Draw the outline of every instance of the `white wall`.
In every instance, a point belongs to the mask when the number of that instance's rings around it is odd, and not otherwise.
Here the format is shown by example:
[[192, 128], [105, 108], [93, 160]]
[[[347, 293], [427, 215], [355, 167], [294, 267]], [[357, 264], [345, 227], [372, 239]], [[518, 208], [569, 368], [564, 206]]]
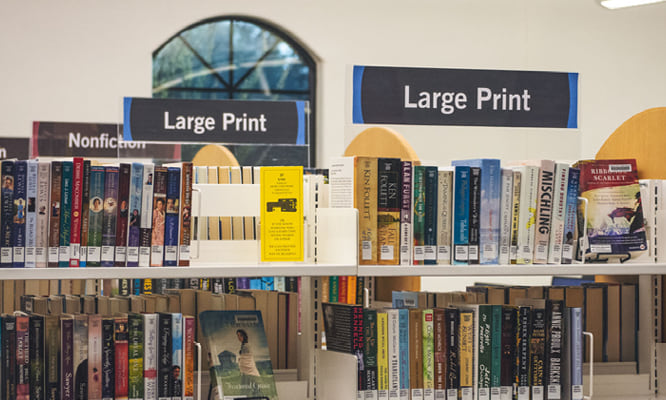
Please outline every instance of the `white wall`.
[[56, 1], [36, 0], [14, 1], [0, 0], [0, 135], [30, 136], [32, 120], [120, 122], [122, 96], [151, 96], [151, 53], [165, 40], [189, 24], [208, 17], [232, 14], [252, 15], [270, 21], [297, 36], [319, 59], [318, 150], [319, 165], [324, 166], [329, 158], [340, 155], [353, 136], [365, 127], [350, 125], [348, 75], [351, 64], [562, 71], [580, 73], [580, 130], [441, 127], [395, 128], [406, 136], [422, 159], [444, 162], [456, 157], [493, 156], [504, 158], [566, 158], [593, 157], [605, 138], [626, 119], [641, 110], [666, 104], [666, 50], [666, 4], [616, 11], [605, 10], [593, 0], [360, 0], [312, 1], [290, 0], [226, 0]]

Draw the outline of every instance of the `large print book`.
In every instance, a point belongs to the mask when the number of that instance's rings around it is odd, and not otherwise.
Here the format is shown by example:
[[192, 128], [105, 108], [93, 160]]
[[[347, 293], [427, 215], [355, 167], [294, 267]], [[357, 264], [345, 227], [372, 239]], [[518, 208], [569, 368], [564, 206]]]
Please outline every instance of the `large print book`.
[[400, 206], [401, 198], [401, 163], [399, 159], [385, 158], [379, 158], [378, 163], [378, 199], [377, 222], [378, 250], [378, 264], [383, 265], [397, 265], [400, 261], [400, 222], [401, 210]]
[[70, 253], [71, 209], [73, 177], [73, 162], [69, 161], [62, 161], [62, 180], [61, 193], [60, 216], [59, 251], [58, 252], [58, 267], [69, 267]]
[[90, 204], [89, 200], [90, 198], [90, 184], [91, 162], [90, 160], [84, 160], [83, 165], [83, 182], [81, 204], [81, 212], [80, 249], [79, 254], [80, 258], [79, 263], [80, 267], [87, 267], [87, 256], [88, 252], [87, 249], [89, 238], [89, 222], [90, 212], [89, 208]]
[[453, 243], [454, 247], [453, 254], [453, 264], [468, 264], [469, 251], [469, 209], [470, 187], [470, 168], [462, 166], [455, 167], [454, 178], [453, 215]]
[[535, 224], [536, 227], [534, 245], [535, 244], [533, 264], [544, 264], [548, 262], [548, 254], [553, 208], [554, 179], [555, 169], [555, 163], [551, 160], [541, 160], [540, 167], [540, 172], [538, 184], [537, 205], [536, 219]]
[[119, 168], [118, 191], [117, 209], [116, 232], [115, 255], [115, 261], [114, 265], [118, 267], [122, 267], [126, 266], [127, 260], [128, 219], [129, 217], [129, 195], [132, 164], [125, 163], [121, 163]]
[[25, 268], [26, 214], [27, 172], [27, 161], [15, 161], [15, 169], [14, 192], [12, 230], [13, 262], [13, 268]]
[[105, 167], [105, 193], [103, 209], [102, 240], [101, 267], [110, 267], [114, 266], [115, 255], [117, 215], [118, 201], [119, 167], [111, 166]]
[[412, 260], [412, 179], [413, 173], [411, 161], [401, 161], [401, 191], [400, 195], [401, 215], [400, 244], [401, 242], [400, 255], [400, 265], [410, 265]]
[[[61, 195], [62, 173], [62, 162], [58, 161], [53, 161], [50, 165], [51, 168], [50, 173], [50, 205], [48, 208], [49, 217], [48, 230], [48, 267], [58, 267], [58, 261], [59, 242], [60, 220]], [[2, 168], [2, 175], [3, 187], [2, 192], [3, 206], [2, 210], [4, 215], [4, 210], [5, 188], [7, 183], [5, 175], [5, 164], [3, 161]], [[4, 258], [4, 222], [3, 225], [3, 245], [2, 254]], [[13, 187], [13, 175], [12, 177], [12, 189]]]
[[437, 221], [438, 217], [437, 213], [438, 175], [438, 168], [433, 166], [426, 166], [424, 178], [425, 186], [424, 213], [424, 225], [423, 229], [424, 235], [424, 264], [437, 264]]
[[167, 174], [166, 207], [164, 238], [164, 266], [178, 266], [179, 227], [180, 217], [180, 211], [181, 173], [181, 169], [176, 167], [168, 167]]
[[12, 222], [13, 216], [14, 184], [14, 169], [15, 165], [14, 161], [8, 160], [4, 160], [1, 165], [2, 180], [1, 199], [1, 212], [0, 227], [2, 237], [0, 243], [1, 248], [0, 253], [0, 257], [1, 267], [12, 267], [12, 242], [13, 226]]
[[149, 163], [143, 165], [143, 184], [140, 217], [140, 237], [139, 260], [139, 266], [144, 267], [148, 267], [150, 264], [152, 229], [153, 194], [153, 186], [154, 164]]
[[73, 160], [73, 170], [71, 212], [70, 252], [69, 267], [80, 267], [81, 255], [80, 257], [81, 243], [82, 203], [83, 197], [84, 162], [82, 157], [75, 157]]
[[569, 168], [567, 187], [564, 231], [563, 238], [561, 264], [571, 264], [574, 258], [575, 248], [575, 236], [577, 224], [578, 195], [579, 187], [580, 170], [577, 168]]
[[167, 185], [168, 173], [166, 167], [156, 167], [155, 170], [154, 180], [155, 184], [153, 188], [153, 201], [152, 222], [150, 266], [162, 266], [164, 253], [165, 214], [167, 191]]
[[37, 213], [35, 251], [36, 267], [41, 268], [47, 267], [48, 260], [49, 220], [50, 175], [51, 167], [50, 162], [38, 161], [38, 175], [37, 198], [36, 203]]
[[277, 400], [277, 395], [265, 331], [260, 311], [205, 311], [199, 314], [202, 329], [201, 336], [207, 342], [211, 361], [210, 373], [212, 382], [218, 393], [220, 399], [225, 400], [248, 398], [266, 398], [270, 400]]
[[376, 265], [378, 260], [377, 253], [377, 204], [378, 192], [377, 188], [378, 174], [378, 159], [370, 157], [357, 157], [355, 167], [354, 207], [358, 209], [359, 215], [359, 264], [363, 264]]
[[454, 172], [453, 168], [440, 168], [438, 172], [437, 210], [437, 264], [451, 264], [452, 218], [452, 206], [453, 184], [453, 178]]
[[646, 235], [643, 223], [643, 213], [641, 201], [636, 160], [632, 159], [620, 160], [589, 160], [579, 161], [575, 166], [580, 169], [580, 195], [588, 200], [587, 219], [587, 237], [588, 245], [584, 255], [589, 258], [634, 257], [647, 249]]
[[180, 229], [178, 255], [178, 266], [189, 266], [190, 262], [191, 223], [192, 192], [193, 172], [193, 166], [191, 162], [182, 163], [181, 170], [181, 178], [180, 225]]
[[102, 232], [103, 217], [105, 177], [105, 172], [104, 167], [98, 166], [91, 166], [90, 175], [89, 202], [88, 232], [87, 257], [86, 266], [93, 267], [97, 267], [101, 266]]
[[133, 163], [131, 167], [129, 194], [129, 204], [128, 209], [129, 213], [128, 222], [126, 267], [137, 267], [139, 264], [140, 226], [142, 207], [143, 173], [144, 168], [142, 163]]
[[27, 202], [26, 207], [27, 211], [26, 216], [26, 236], [25, 259], [25, 268], [32, 268], [36, 267], [36, 255], [35, 257], [36, 239], [37, 236], [36, 231], [37, 218], [36, 209], [37, 192], [38, 178], [38, 164], [37, 160], [28, 160], [27, 165], [26, 198]]

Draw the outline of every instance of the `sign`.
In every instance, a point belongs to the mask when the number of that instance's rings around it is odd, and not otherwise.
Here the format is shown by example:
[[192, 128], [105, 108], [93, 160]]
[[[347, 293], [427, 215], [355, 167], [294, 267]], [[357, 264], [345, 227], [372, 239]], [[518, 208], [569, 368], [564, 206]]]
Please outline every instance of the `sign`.
[[30, 139], [23, 137], [0, 137], [0, 159], [6, 159], [15, 158], [21, 160], [26, 160], [30, 158]]
[[155, 99], [143, 98], [124, 98], [124, 141], [141, 140], [171, 142], [190, 142], [250, 144], [306, 144], [305, 137], [306, 121], [304, 101], [256, 101], [210, 100]]
[[261, 224], [261, 262], [267, 262], [304, 261], [304, 247], [303, 240], [304, 236], [303, 203], [303, 167], [298, 167], [262, 167], [260, 180], [261, 184], [260, 204], [261, 208], [260, 218]]
[[67, 122], [33, 122], [33, 131], [32, 157], [71, 157], [78, 156], [91, 158], [96, 157], [130, 159], [141, 158], [163, 160], [181, 160], [180, 145], [168, 144], [160, 144], [141, 142], [126, 142], [119, 139], [119, 134], [122, 135], [123, 126], [116, 124], [83, 123]]
[[578, 73], [486, 70], [414, 68], [355, 66], [353, 72], [353, 123], [360, 124], [453, 125], [474, 126], [577, 128], [578, 86]]

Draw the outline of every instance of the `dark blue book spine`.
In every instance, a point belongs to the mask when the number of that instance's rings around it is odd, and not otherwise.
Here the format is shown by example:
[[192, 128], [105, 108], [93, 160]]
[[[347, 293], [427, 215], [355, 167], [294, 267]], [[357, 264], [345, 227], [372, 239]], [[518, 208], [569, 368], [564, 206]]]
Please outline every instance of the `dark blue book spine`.
[[170, 166], [167, 170], [167, 183], [166, 208], [164, 242], [164, 266], [178, 266], [179, 225], [180, 215], [179, 216], [180, 200], [180, 180], [181, 172], [180, 168]]
[[13, 215], [14, 187], [14, 161], [2, 161], [1, 168], [2, 182], [0, 206], [1, 210], [0, 227], [2, 234], [0, 246], [0, 266], [4, 268], [12, 267], [12, 243], [13, 225], [12, 221]]
[[110, 267], [114, 266], [115, 255], [116, 233], [118, 199], [119, 167], [105, 167], [105, 185], [104, 204], [102, 226], [102, 245], [101, 266], [106, 267]]
[[61, 197], [60, 220], [59, 249], [58, 266], [65, 268], [69, 267], [70, 253], [71, 212], [72, 189], [73, 179], [73, 162], [69, 161], [64, 161], [62, 164], [62, 178]]
[[139, 263], [140, 229], [141, 213], [142, 209], [143, 171], [143, 165], [139, 163], [133, 163], [131, 171], [129, 194], [129, 205], [128, 232], [127, 255], [127, 267], [137, 267]]
[[111, 318], [104, 318], [102, 321], [102, 383], [102, 398], [105, 400], [114, 398], [115, 392], [114, 357], [114, 320]]
[[122, 267], [126, 266], [127, 258], [128, 218], [129, 214], [129, 194], [131, 174], [131, 165], [126, 163], [121, 163], [119, 170], [118, 192], [117, 207], [116, 235], [115, 248], [115, 267]]
[[429, 166], [425, 168], [425, 204], [424, 227], [424, 264], [437, 264], [437, 199], [438, 177], [438, 167]]
[[469, 230], [469, 204], [470, 182], [470, 168], [463, 166], [455, 166], [454, 195], [453, 235], [454, 251], [454, 264], [468, 264]]
[[480, 253], [479, 249], [480, 243], [480, 227], [481, 205], [481, 168], [475, 167], [470, 167], [470, 186], [469, 209], [469, 264], [479, 264], [479, 259]]
[[172, 356], [172, 337], [171, 314], [165, 313], [159, 313], [158, 316], [158, 377], [158, 398], [171, 398], [171, 385], [170, 378], [171, 380]]
[[566, 199], [565, 219], [562, 261], [563, 264], [568, 264], [572, 263], [576, 246], [575, 246], [577, 209], [579, 188], [580, 170], [573, 167], [569, 169], [568, 183]]
[[15, 188], [14, 193], [12, 241], [13, 253], [13, 268], [25, 268], [25, 244], [27, 203], [26, 199], [27, 183], [27, 161], [16, 161], [15, 166]]

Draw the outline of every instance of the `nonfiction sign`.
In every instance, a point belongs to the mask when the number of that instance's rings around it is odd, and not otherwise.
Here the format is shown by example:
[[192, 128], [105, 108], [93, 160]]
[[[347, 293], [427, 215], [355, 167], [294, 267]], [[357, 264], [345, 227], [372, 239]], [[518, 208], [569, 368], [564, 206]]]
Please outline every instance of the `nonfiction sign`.
[[30, 139], [26, 137], [0, 137], [0, 159], [6, 159], [15, 158], [21, 160], [25, 160], [29, 158], [30, 154]]
[[108, 158], [139, 158], [163, 160], [180, 160], [180, 146], [172, 144], [161, 144], [141, 142], [127, 142], [119, 139], [119, 131], [122, 136], [123, 125], [113, 124], [83, 123], [69, 122], [33, 122], [33, 131], [32, 157], [75, 157], [73, 156]]
[[138, 140], [173, 142], [181, 142], [251, 144], [306, 144], [306, 101], [256, 101], [159, 99], [141, 98], [124, 98], [124, 136], [125, 141]]
[[412, 68], [355, 66], [353, 72], [353, 122], [357, 124], [369, 124], [446, 125], [522, 127], [577, 128], [578, 88], [578, 73], [456, 69]]

